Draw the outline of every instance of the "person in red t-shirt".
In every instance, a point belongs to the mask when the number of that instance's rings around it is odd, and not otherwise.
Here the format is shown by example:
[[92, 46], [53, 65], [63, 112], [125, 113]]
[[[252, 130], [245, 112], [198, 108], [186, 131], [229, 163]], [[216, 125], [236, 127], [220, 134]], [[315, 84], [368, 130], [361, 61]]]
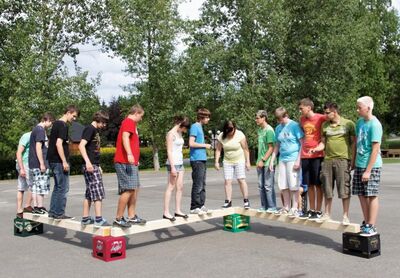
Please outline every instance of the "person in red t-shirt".
[[[118, 203], [116, 219], [114, 221], [114, 225], [126, 228], [131, 226], [131, 223], [138, 224], [145, 224], [146, 221], [135, 214], [136, 202], [140, 185], [138, 172], [138, 168], [140, 155], [139, 137], [137, 129], [137, 123], [141, 121], [144, 114], [143, 108], [137, 104], [130, 109], [129, 114], [122, 122], [118, 135], [116, 145], [116, 152], [114, 158], [115, 167], [118, 180], [118, 189], [120, 196]], [[124, 218], [125, 207], [128, 209], [128, 219]]]
[[324, 155], [324, 151], [315, 152], [314, 149], [321, 141], [321, 126], [326, 120], [326, 116], [322, 114], [314, 113], [314, 103], [308, 98], [304, 98], [299, 103], [299, 109], [301, 113], [300, 123], [305, 135], [301, 151], [302, 177], [302, 184], [308, 186], [309, 205], [310, 207], [309, 211], [305, 212], [304, 218], [308, 217], [309, 220], [316, 220], [320, 218], [322, 214], [321, 210], [323, 199], [323, 193], [320, 178], [321, 165]]

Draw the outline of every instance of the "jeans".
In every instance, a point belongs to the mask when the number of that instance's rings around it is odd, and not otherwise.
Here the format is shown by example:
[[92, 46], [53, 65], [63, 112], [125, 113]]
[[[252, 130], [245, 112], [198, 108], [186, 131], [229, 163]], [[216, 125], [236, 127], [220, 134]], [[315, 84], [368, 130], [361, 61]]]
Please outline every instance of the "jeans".
[[271, 208], [276, 208], [276, 199], [274, 185], [274, 172], [270, 172], [269, 167], [263, 167], [261, 168], [257, 168], [258, 180], [258, 187], [260, 195], [261, 201], [261, 206], [266, 209]]
[[200, 208], [205, 204], [206, 194], [205, 188], [206, 184], [206, 161], [191, 161], [192, 173], [192, 177], [193, 185], [192, 183], [191, 202], [191, 210], [198, 208]]
[[50, 168], [53, 173], [55, 182], [51, 198], [50, 209], [49, 213], [56, 216], [60, 216], [65, 214], [65, 210], [67, 198], [67, 194], [69, 190], [69, 171], [67, 172], [64, 171], [62, 163], [50, 163]]

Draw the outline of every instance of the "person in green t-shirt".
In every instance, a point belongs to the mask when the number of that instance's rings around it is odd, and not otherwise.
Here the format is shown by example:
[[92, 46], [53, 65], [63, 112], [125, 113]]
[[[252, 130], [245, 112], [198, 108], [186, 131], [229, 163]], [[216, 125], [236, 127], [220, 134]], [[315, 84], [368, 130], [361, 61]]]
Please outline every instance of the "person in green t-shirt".
[[338, 196], [342, 200], [343, 210], [343, 216], [342, 225], [350, 225], [349, 215], [351, 170], [354, 170], [355, 150], [355, 123], [340, 116], [337, 103], [327, 102], [324, 107], [325, 114], [328, 120], [322, 125], [321, 136], [321, 143], [315, 148], [310, 150], [310, 152], [316, 152], [324, 150], [325, 154], [324, 160], [321, 167], [321, 178], [325, 199], [325, 211], [323, 216], [315, 222], [322, 222], [330, 220], [334, 185], [336, 184]]
[[264, 110], [259, 110], [256, 114], [255, 121], [259, 128], [257, 132], [258, 136], [258, 147], [257, 164], [258, 186], [261, 202], [260, 212], [276, 212], [276, 199], [274, 185], [274, 172], [269, 169], [270, 162], [272, 153], [274, 149], [275, 139], [275, 133], [273, 128], [268, 124], [267, 119], [267, 112]]

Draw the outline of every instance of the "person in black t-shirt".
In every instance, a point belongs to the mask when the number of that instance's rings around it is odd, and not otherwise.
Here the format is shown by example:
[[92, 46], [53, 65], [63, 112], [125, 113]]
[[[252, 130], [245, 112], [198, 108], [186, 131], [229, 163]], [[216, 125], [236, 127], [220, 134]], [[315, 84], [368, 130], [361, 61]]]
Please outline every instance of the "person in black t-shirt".
[[[110, 225], [102, 216], [102, 212], [101, 207], [105, 194], [102, 178], [102, 171], [100, 165], [100, 139], [99, 130], [105, 127], [109, 118], [107, 113], [100, 111], [94, 114], [92, 123], [84, 128], [81, 141], [80, 142], [79, 147], [83, 160], [83, 171], [85, 179], [86, 187], [85, 199], [83, 205], [83, 210], [82, 225], [94, 224], [95, 227], [110, 226]], [[94, 203], [95, 219], [91, 218], [89, 215], [90, 207], [92, 203]]]
[[48, 144], [48, 140], [46, 132], [52, 125], [54, 121], [54, 116], [50, 113], [45, 113], [42, 117], [40, 122], [37, 126], [33, 128], [30, 138], [29, 161], [29, 167], [30, 175], [32, 179], [32, 193], [33, 203], [34, 207], [32, 213], [37, 214], [44, 214], [48, 212], [43, 205], [44, 195], [49, 194], [50, 188], [50, 182], [49, 167], [48, 163], [46, 159]]
[[54, 122], [49, 139], [49, 144], [47, 158], [50, 168], [53, 173], [55, 183], [51, 198], [49, 217], [60, 220], [65, 219], [71, 219], [72, 217], [65, 215], [65, 210], [67, 198], [67, 194], [69, 190], [69, 172], [70, 168], [68, 160], [69, 160], [68, 139], [68, 130], [67, 123], [70, 123], [75, 120], [79, 115], [79, 109], [73, 105], [69, 105], [65, 110], [63, 116], [58, 120]]

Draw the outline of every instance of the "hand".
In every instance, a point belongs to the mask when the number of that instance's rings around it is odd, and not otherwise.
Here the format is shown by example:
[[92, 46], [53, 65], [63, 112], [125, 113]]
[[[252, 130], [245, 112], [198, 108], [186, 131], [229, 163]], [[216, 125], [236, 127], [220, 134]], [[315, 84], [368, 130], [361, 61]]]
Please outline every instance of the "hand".
[[245, 166], [247, 171], [250, 171], [251, 167], [251, 166], [250, 162], [246, 162], [246, 166]]
[[274, 162], [272, 159], [270, 162], [269, 169], [272, 173], [274, 170]]
[[177, 176], [177, 172], [175, 166], [171, 165], [171, 174], [174, 178], [175, 177]]
[[220, 170], [220, 166], [219, 162], [216, 162], [214, 166], [216, 170], [220, 171], [218, 170]]
[[348, 170], [353, 171], [355, 168], [355, 164], [353, 161], [350, 165], [350, 169]]
[[46, 172], [46, 168], [44, 164], [40, 164], [40, 169], [41, 173], [42, 173]]
[[298, 171], [300, 168], [300, 162], [298, 162], [296, 161], [293, 167], [294, 172], [295, 171]]
[[211, 144], [205, 144], [205, 148], [207, 149], [211, 149], [212, 145], [211, 147]]
[[257, 168], [261, 168], [264, 167], [264, 162], [265, 161], [261, 160], [257, 163]]
[[89, 162], [90, 163], [86, 163], [86, 171], [90, 173], [93, 173], [94, 171], [93, 165]]
[[365, 171], [362, 176], [362, 182], [363, 182], [365, 183], [369, 181], [370, 176], [371, 172], [369, 171]]
[[26, 176], [26, 174], [25, 169], [20, 169], [19, 176], [20, 174], [20, 176], [25, 178]]
[[64, 172], [68, 172], [70, 167], [69, 168], [69, 164], [65, 161], [62, 163]]
[[135, 162], [134, 156], [131, 154], [129, 154], [127, 155], [128, 161], [130, 164], [134, 164]]
[[315, 153], [316, 152], [315, 148], [311, 148], [313, 149], [309, 149], [308, 154], [311, 155]]
[[103, 171], [101, 167], [99, 166], [100, 175], [101, 174], [103, 174]]

